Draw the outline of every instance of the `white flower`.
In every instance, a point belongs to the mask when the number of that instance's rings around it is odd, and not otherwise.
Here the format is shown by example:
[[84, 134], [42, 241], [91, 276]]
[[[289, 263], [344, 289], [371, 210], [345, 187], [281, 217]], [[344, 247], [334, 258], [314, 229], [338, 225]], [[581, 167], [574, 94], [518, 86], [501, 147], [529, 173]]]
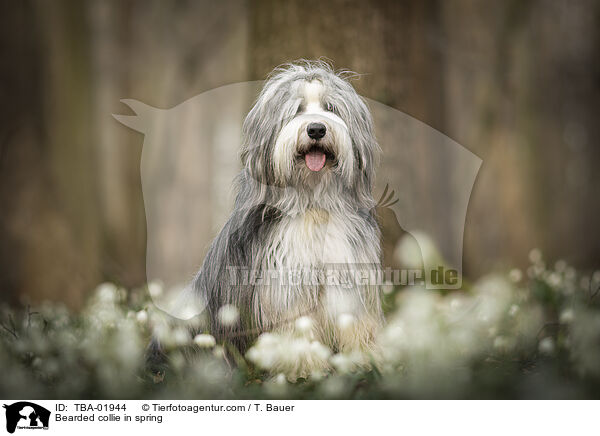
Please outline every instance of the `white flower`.
[[163, 293], [164, 287], [161, 281], [157, 280], [155, 280], [149, 283], [148, 284], [148, 290], [151, 297], [151, 298], [155, 298], [160, 297]]
[[555, 347], [554, 340], [550, 337], [546, 337], [539, 342], [538, 349], [540, 353], [547, 355], [552, 355], [554, 352]]
[[272, 347], [276, 345], [277, 343], [277, 338], [273, 333], [265, 332], [260, 335], [257, 341], [257, 345], [259, 345], [263, 347]]
[[572, 322], [574, 318], [574, 314], [573, 309], [569, 308], [561, 312], [560, 317], [559, 319], [561, 323], [566, 324], [570, 323]]
[[283, 373], [279, 373], [274, 380], [276, 384], [281, 385], [285, 385], [287, 381], [285, 376]]
[[258, 364], [258, 363], [260, 359], [260, 353], [259, 349], [255, 346], [249, 349], [246, 354], [245, 357], [249, 360], [253, 362]]
[[523, 275], [520, 269], [516, 268], [514, 269], [512, 269], [509, 273], [509, 278], [512, 282], [517, 283], [521, 281]]
[[329, 348], [318, 341], [313, 341], [310, 345], [310, 349], [311, 353], [321, 360], [327, 360], [331, 354], [331, 350]]
[[309, 353], [310, 349], [310, 344], [305, 338], [299, 339], [295, 339], [289, 338], [287, 345], [289, 348], [289, 352], [288, 356], [293, 360], [301, 359]]
[[231, 326], [237, 323], [239, 319], [239, 310], [233, 305], [228, 304], [221, 307], [218, 312], [218, 317], [221, 323], [227, 326]]
[[353, 315], [345, 313], [341, 313], [343, 314], [340, 314], [337, 320], [337, 324], [340, 329], [340, 330], [345, 331], [351, 329], [354, 325], [356, 321], [355, 317]]
[[107, 303], [111, 303], [116, 301], [117, 293], [118, 292], [117, 288], [114, 284], [110, 283], [103, 283], [97, 287], [96, 292], [97, 298], [98, 296], [99, 301]]
[[136, 320], [141, 324], [145, 324], [146, 323], [148, 319], [148, 315], [146, 311], [144, 310], [140, 310], [142, 311], [137, 312], [136, 316]]
[[330, 362], [338, 371], [342, 373], [346, 373], [350, 372], [353, 368], [353, 363], [351, 359], [347, 356], [343, 354], [339, 353], [331, 357]]
[[324, 375], [322, 371], [318, 370], [315, 370], [311, 372], [310, 377], [313, 381], [321, 381], [324, 377]]
[[554, 272], [550, 274], [547, 279], [548, 284], [554, 287], [556, 287], [560, 286], [561, 282], [561, 278], [559, 274], [555, 272]]
[[214, 347], [216, 343], [215, 339], [212, 335], [208, 334], [199, 334], [195, 336], [193, 340], [195, 344], [199, 347], [204, 348], [209, 348]]
[[533, 263], [537, 263], [541, 262], [542, 258], [542, 255], [540, 249], [536, 248], [535, 248], [531, 250], [529, 254], [529, 260]]
[[299, 318], [295, 321], [295, 327], [298, 332], [303, 333], [308, 333], [312, 331], [313, 325], [313, 319], [307, 316], [304, 316]]
[[563, 259], [556, 261], [555, 266], [555, 270], [558, 272], [564, 272], [567, 266], [566, 260], [565, 262]]
[[278, 360], [278, 355], [281, 345], [279, 341], [279, 337], [271, 333], [262, 333], [259, 337], [255, 345], [250, 348], [246, 354], [246, 358], [254, 363], [263, 369], [270, 369]]

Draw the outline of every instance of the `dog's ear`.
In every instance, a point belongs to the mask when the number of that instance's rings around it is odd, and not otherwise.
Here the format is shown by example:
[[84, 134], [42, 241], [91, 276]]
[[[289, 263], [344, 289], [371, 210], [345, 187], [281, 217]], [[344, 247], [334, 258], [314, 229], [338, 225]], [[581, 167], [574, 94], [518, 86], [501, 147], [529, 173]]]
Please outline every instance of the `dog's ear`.
[[372, 117], [369, 109], [365, 101], [358, 94], [354, 94], [352, 107], [356, 109], [348, 113], [349, 120], [348, 125], [350, 135], [352, 139], [357, 168], [360, 172], [362, 177], [358, 178], [358, 184], [356, 189], [360, 190], [363, 194], [368, 196], [372, 189], [375, 176], [375, 170], [379, 161], [380, 149], [375, 137]]
[[255, 104], [249, 112], [244, 121], [242, 129], [243, 142], [240, 155], [242, 164], [249, 172], [252, 178], [260, 182], [269, 184], [273, 182], [274, 174], [270, 157], [272, 147], [275, 140], [277, 124], [270, 121], [267, 104], [264, 100], [265, 98], [262, 93]]

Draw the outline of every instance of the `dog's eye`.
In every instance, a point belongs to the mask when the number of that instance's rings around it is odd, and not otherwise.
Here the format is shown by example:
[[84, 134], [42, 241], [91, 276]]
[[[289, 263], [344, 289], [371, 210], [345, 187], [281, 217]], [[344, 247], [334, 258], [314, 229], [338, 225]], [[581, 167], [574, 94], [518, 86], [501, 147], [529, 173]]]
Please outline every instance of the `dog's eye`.
[[335, 108], [334, 108], [333, 104], [328, 102], [327, 104], [326, 102], [326, 111], [330, 112], [334, 112]]

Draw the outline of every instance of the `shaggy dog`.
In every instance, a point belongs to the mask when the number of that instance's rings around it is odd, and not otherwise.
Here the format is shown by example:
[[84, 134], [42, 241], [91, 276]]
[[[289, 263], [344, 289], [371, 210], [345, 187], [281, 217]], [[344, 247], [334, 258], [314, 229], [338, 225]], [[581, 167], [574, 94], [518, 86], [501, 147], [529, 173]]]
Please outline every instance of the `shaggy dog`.
[[[309, 320], [312, 340], [318, 341], [336, 352], [375, 355], [375, 335], [383, 321], [378, 282], [371, 273], [380, 271], [380, 234], [375, 215], [375, 202], [371, 193], [379, 148], [374, 135], [372, 117], [366, 105], [347, 80], [349, 72], [335, 72], [329, 64], [319, 61], [299, 61], [274, 69], [243, 123], [241, 157], [243, 168], [237, 179], [237, 194], [233, 212], [213, 243], [187, 294], [205, 310], [211, 334], [219, 341], [229, 341], [243, 353], [260, 333], [271, 331], [282, 333], [292, 333], [297, 319]], [[296, 375], [311, 372], [310, 368], [328, 366], [324, 357], [320, 362], [294, 363]], [[161, 348], [155, 340], [149, 353], [156, 355]], [[232, 311], [240, 316], [230, 317]]]
[[[372, 188], [379, 147], [375, 139], [371, 115], [366, 105], [347, 80], [348, 72], [335, 72], [327, 63], [319, 61], [302, 61], [281, 66], [273, 71], [244, 122], [241, 155], [243, 169], [237, 180], [237, 194], [234, 211], [213, 243], [193, 284], [194, 291], [207, 307], [211, 333], [218, 339], [231, 339], [243, 351], [258, 332], [289, 330], [298, 317], [309, 316], [314, 320], [316, 338], [336, 351], [373, 350], [375, 330], [383, 323], [378, 284], [365, 279], [365, 270], [377, 270], [380, 260], [380, 244]], [[218, 311], [227, 304], [239, 308], [241, 316], [238, 323], [224, 323]]]

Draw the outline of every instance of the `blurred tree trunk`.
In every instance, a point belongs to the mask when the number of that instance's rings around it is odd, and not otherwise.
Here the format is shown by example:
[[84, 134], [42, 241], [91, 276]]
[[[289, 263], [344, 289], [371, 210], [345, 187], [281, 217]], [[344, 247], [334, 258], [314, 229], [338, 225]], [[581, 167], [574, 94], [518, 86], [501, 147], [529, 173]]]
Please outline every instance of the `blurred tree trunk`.
[[447, 133], [485, 159], [472, 196], [465, 234], [466, 262], [478, 274], [498, 266], [526, 265], [529, 249], [540, 246], [549, 260], [563, 258], [583, 268], [598, 267], [600, 231], [595, 222], [600, 206], [598, 194], [600, 180], [594, 166], [600, 156], [599, 149], [591, 144], [600, 136], [598, 123], [592, 119], [598, 115], [593, 106], [600, 96], [598, 58], [594, 53], [599, 40], [598, 23], [600, 4], [590, 1], [573, 3], [525, 1], [490, 4], [459, 0], [450, 4], [444, 3], [443, 13], [446, 36], [441, 42], [446, 55]]
[[[243, 0], [217, 4], [211, 1], [181, 1], [173, 3], [158, 1], [67, 1], [51, 2], [31, 0], [17, 3], [3, 2], [0, 7], [2, 96], [0, 110], [3, 121], [0, 139], [0, 193], [2, 242], [0, 246], [0, 287], [7, 300], [26, 294], [36, 300], [50, 298], [77, 307], [100, 281], [111, 280], [128, 287], [142, 285], [145, 281], [146, 227], [140, 177], [140, 160], [143, 136], [124, 127], [112, 118], [111, 114], [126, 111], [119, 99], [136, 98], [157, 107], [172, 107], [199, 93], [246, 79], [246, 9]], [[229, 206], [225, 200], [238, 165], [234, 158], [240, 143], [230, 141], [227, 150], [220, 150], [219, 157], [226, 159], [218, 175], [208, 173], [216, 182], [206, 186], [207, 198], [189, 205], [190, 217], [200, 208], [206, 211], [208, 223], [197, 223], [207, 246], [212, 235], [205, 230], [214, 226]], [[194, 171], [195, 163], [190, 161], [188, 170]]]
[[[88, 51], [85, 22], [78, 20], [83, 4], [74, 2], [70, 5], [26, 2], [11, 10], [2, 20], [13, 32], [2, 39], [7, 41], [17, 37], [25, 51], [16, 50], [14, 58], [3, 52], [3, 62], [11, 62], [10, 71], [12, 76], [7, 85], [16, 84], [16, 88], [6, 88], [12, 98], [1, 99], [18, 103], [14, 123], [8, 125], [14, 129], [5, 144], [2, 199], [5, 230], [12, 238], [6, 246], [15, 252], [7, 254], [3, 263], [3, 284], [12, 295], [27, 295], [42, 298], [60, 298], [76, 307], [82, 300], [81, 290], [94, 286], [100, 280], [99, 255], [99, 229], [97, 217], [97, 199], [94, 193], [94, 145], [89, 135], [89, 87], [86, 82]], [[12, 111], [5, 108], [3, 115]]]

